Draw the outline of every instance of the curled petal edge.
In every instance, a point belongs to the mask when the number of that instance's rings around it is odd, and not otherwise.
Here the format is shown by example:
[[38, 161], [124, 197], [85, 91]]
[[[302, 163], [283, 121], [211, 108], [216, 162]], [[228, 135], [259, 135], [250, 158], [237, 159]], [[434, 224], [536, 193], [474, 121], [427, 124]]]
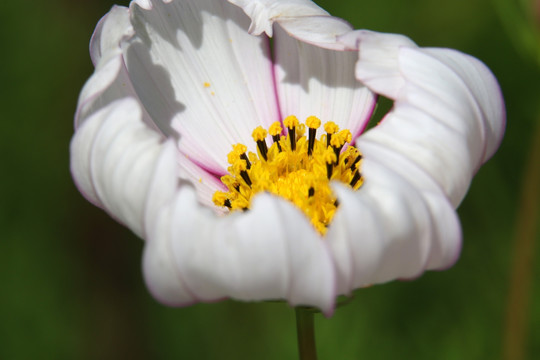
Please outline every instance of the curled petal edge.
[[[384, 143], [393, 148], [405, 145], [402, 136], [397, 136], [396, 126], [406, 126], [405, 119], [411, 111], [424, 118], [431, 118], [431, 122], [439, 128], [437, 135], [443, 137], [442, 128], [447, 127], [448, 142], [434, 144], [427, 136], [424, 141], [419, 141], [420, 133], [429, 134], [429, 129], [424, 127], [416, 134], [414, 143], [431, 143], [419, 156], [409, 153], [439, 183], [455, 206], [459, 205], [467, 190], [473, 175], [477, 172], [481, 165], [491, 157], [499, 146], [503, 136], [506, 122], [504, 104], [500, 88], [494, 76], [482, 62], [470, 56], [451, 49], [433, 48], [420, 48], [406, 37], [394, 34], [383, 34], [359, 29], [339, 38], [347, 47], [359, 49], [359, 59], [356, 65], [356, 77], [374, 92], [386, 96], [395, 101], [394, 109], [386, 116], [380, 129], [374, 128], [364, 136], [370, 138], [385, 137]], [[457, 141], [465, 145], [469, 155], [458, 168], [447, 169], [443, 172], [439, 171], [439, 165], [435, 162], [426, 162], [421, 159], [444, 157], [458, 149], [444, 147]], [[391, 119], [394, 125], [386, 124]], [[404, 147], [409, 149], [413, 143]], [[397, 121], [396, 117], [404, 117]]]
[[331, 16], [324, 10], [311, 1], [307, 0], [227, 0], [231, 3], [242, 8], [251, 20], [251, 24], [248, 30], [250, 34], [257, 35], [264, 33], [270, 37], [273, 37], [273, 27], [274, 23], [281, 25], [286, 32], [291, 36], [301, 41], [324, 48], [335, 50], [345, 50], [346, 46], [336, 40], [341, 36], [351, 31], [352, 27], [345, 21], [339, 18]]

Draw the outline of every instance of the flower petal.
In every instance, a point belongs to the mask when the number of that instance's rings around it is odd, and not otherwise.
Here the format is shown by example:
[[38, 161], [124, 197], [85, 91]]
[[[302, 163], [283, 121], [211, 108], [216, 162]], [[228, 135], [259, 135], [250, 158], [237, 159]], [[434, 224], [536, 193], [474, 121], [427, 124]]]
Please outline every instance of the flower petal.
[[[109, 13], [102, 18], [93, 34], [90, 47], [93, 62], [97, 68], [83, 88], [79, 97], [75, 119], [75, 127], [77, 128], [92, 114], [117, 100], [127, 97], [138, 99], [124, 63], [120, 46], [120, 42], [134, 33], [129, 20], [128, 9], [124, 7], [114, 6]], [[155, 124], [143, 108], [143, 121], [154, 130], [159, 131]]]
[[90, 46], [90, 55], [94, 66], [98, 67], [100, 63], [106, 63], [111, 57], [122, 54], [119, 45], [122, 40], [132, 35], [134, 31], [130, 23], [129, 16], [129, 11], [126, 7], [114, 5], [111, 9], [98, 23], [91, 39]]
[[[145, 264], [167, 264], [159, 267], [145, 266], [145, 277], [157, 298], [167, 303], [189, 302], [193, 298], [203, 301], [213, 301], [228, 297], [244, 300], [287, 299], [291, 305], [303, 304], [317, 306], [328, 314], [332, 311], [335, 294], [333, 266], [327, 245], [318, 235], [304, 216], [292, 204], [267, 194], [261, 194], [254, 199], [250, 211], [217, 218], [211, 211], [198, 205], [194, 191], [188, 187], [181, 187], [169, 210], [161, 212], [163, 216], [171, 219], [157, 219], [164, 226], [170, 226], [168, 232], [153, 233], [145, 248]], [[181, 274], [181, 281], [175, 276], [168, 276], [169, 281], [162, 282], [160, 268], [172, 269], [168, 274]], [[168, 252], [155, 250], [154, 248], [168, 248]], [[184, 292], [179, 296], [171, 295]]]
[[222, 213], [226, 210], [216, 207], [212, 200], [213, 196], [216, 191], [228, 191], [226, 186], [216, 177], [194, 163], [187, 157], [183, 154], [179, 153], [177, 156], [177, 160], [179, 167], [179, 172], [178, 177], [181, 179], [186, 181], [194, 186], [200, 203], [214, 210], [219, 213]]
[[[377, 127], [368, 132], [365, 137], [404, 154], [413, 160], [437, 181], [455, 206], [461, 202], [476, 171], [493, 153], [500, 143], [505, 125], [504, 107], [498, 84], [485, 65], [470, 56], [448, 49], [423, 49], [404, 45], [404, 40], [393, 35], [375, 34], [363, 31], [355, 33], [360, 43], [360, 59], [357, 65], [356, 76], [375, 91], [385, 94], [395, 100], [394, 108]], [[363, 66], [384, 60], [386, 55], [394, 59], [385, 66]], [[383, 51], [372, 51], [372, 46], [378, 46]]]
[[[71, 144], [71, 169], [73, 177], [79, 188], [92, 202], [108, 211], [111, 215], [130, 228], [141, 238], [144, 234], [145, 211], [151, 185], [159, 183], [163, 179], [156, 179], [162, 173], [155, 170], [162, 156], [167, 156], [170, 160], [171, 146], [163, 147], [162, 137], [143, 122], [141, 110], [135, 99], [127, 98], [112, 103], [89, 117], [76, 132]], [[169, 163], [169, 167], [175, 168], [175, 163]], [[158, 198], [168, 197], [162, 194]]]
[[361, 188], [355, 192], [340, 185], [334, 185], [341, 206], [326, 236], [333, 251], [337, 272], [339, 293], [348, 293], [356, 288], [399, 278], [413, 278], [419, 276], [424, 270], [446, 268], [455, 262], [461, 246], [460, 228], [456, 213], [447, 199], [433, 180], [413, 163], [399, 154], [388, 151], [378, 145], [367, 143], [361, 143], [362, 137], [358, 144], [364, 154], [363, 171], [366, 180]]
[[[450, 49], [425, 49], [425, 53], [444, 64], [464, 80], [465, 85], [472, 95], [473, 93], [478, 108], [482, 131], [485, 133], [485, 149], [482, 163], [486, 162], [496, 151], [500, 145], [505, 131], [506, 119], [505, 107], [501, 90], [496, 79], [489, 69], [480, 61], [472, 57]], [[413, 65], [415, 60], [411, 59]], [[415, 70], [410, 70], [411, 74]]]
[[265, 32], [270, 38], [273, 34], [273, 26], [274, 22], [278, 22], [289, 35], [301, 41], [321, 47], [331, 49], [344, 49], [344, 45], [336, 41], [337, 37], [346, 33], [352, 30], [351, 26], [344, 20], [331, 16], [324, 10], [311, 1], [307, 0], [230, 0], [228, 1], [242, 8], [252, 21], [248, 31], [252, 34], [259, 35]]
[[405, 83], [399, 67], [398, 60], [399, 50], [403, 47], [417, 47], [415, 43], [405, 36], [397, 34], [385, 34], [364, 30], [357, 30], [346, 34], [338, 38], [350, 49], [357, 49], [361, 46], [361, 55], [356, 64], [356, 77], [361, 80], [364, 84], [377, 93], [395, 100]]
[[[436, 181], [427, 173], [405, 155], [387, 148], [361, 137], [355, 145], [361, 150], [365, 157], [392, 170], [397, 177], [406, 182], [416, 189], [421, 196], [419, 200], [424, 202], [428, 208], [432, 223], [430, 239], [431, 244], [430, 248], [429, 261], [426, 265], [426, 269], [441, 269], [449, 267], [456, 261], [461, 249], [461, 232], [459, 220], [453, 207]], [[374, 176], [370, 175], [374, 181], [378, 181]]]
[[275, 70], [278, 95], [282, 117], [293, 114], [304, 120], [309, 116], [314, 115], [320, 118], [323, 122], [333, 121], [341, 127], [349, 129], [355, 137], [363, 131], [374, 109], [376, 102], [376, 96], [371, 91], [356, 80], [354, 76], [354, 66], [358, 53], [351, 51], [339, 51], [324, 49], [308, 44], [303, 43], [291, 37], [277, 26], [274, 45], [276, 61]]
[[221, 0], [177, 1], [166, 2], [154, 1], [149, 11], [133, 3], [130, 9], [136, 34], [130, 41], [125, 43], [124, 51], [129, 72], [142, 103], [165, 134], [180, 134], [179, 148], [194, 162], [214, 173], [225, 174], [227, 166], [226, 159], [231, 145], [239, 142], [250, 143], [252, 130], [259, 125], [268, 126], [279, 117], [273, 82], [268, 40], [265, 36], [255, 37], [246, 33], [250, 21], [240, 9]]

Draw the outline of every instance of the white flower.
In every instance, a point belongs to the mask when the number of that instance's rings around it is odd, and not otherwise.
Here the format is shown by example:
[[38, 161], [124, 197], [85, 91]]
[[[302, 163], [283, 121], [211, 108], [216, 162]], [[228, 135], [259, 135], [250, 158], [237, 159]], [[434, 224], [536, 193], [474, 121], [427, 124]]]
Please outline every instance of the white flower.
[[[146, 284], [157, 299], [174, 307], [229, 297], [242, 300], [285, 299], [292, 305], [313, 305], [331, 315], [337, 294], [347, 294], [357, 288], [398, 278], [415, 278], [427, 269], [443, 269], [452, 265], [459, 255], [461, 240], [460, 225], [455, 210], [463, 198], [476, 171], [496, 151], [505, 129], [504, 106], [497, 82], [484, 64], [469, 56], [450, 49], [420, 48], [403, 36], [357, 31], [307, 0], [135, 0], [127, 7], [114, 7], [99, 23], [91, 41], [91, 54], [96, 70], [81, 92], [75, 121], [76, 131], [71, 144], [71, 172], [81, 192], [91, 201], [146, 240], [143, 265]], [[324, 236], [314, 228], [302, 211], [289, 201], [264, 191], [254, 196], [249, 211], [226, 214], [211, 202], [215, 190], [226, 190], [218, 177], [227, 173], [227, 156], [233, 144], [241, 143], [256, 152], [251, 133], [258, 126], [266, 127], [292, 114], [303, 120], [312, 115], [350, 130], [357, 148], [363, 153], [363, 186], [356, 191], [337, 181], [330, 183], [339, 204]], [[375, 106], [376, 93], [394, 100], [394, 107], [379, 125], [361, 135]]]

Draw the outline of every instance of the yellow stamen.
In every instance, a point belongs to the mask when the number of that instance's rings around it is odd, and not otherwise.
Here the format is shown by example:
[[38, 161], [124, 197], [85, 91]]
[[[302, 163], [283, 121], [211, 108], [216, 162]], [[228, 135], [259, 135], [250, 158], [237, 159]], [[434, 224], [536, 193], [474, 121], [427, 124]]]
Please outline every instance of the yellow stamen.
[[306, 125], [311, 129], [317, 129], [320, 127], [321, 123], [320, 119], [314, 116], [309, 116], [306, 120]]
[[276, 121], [270, 126], [269, 131], [270, 135], [273, 136], [280, 135], [282, 131], [282, 128], [280, 122]]
[[339, 129], [339, 128], [335, 123], [330, 121], [330, 122], [325, 123], [324, 128], [324, 129], [328, 134], [332, 134], [336, 133]]
[[259, 126], [253, 131], [252, 136], [255, 142], [257, 142], [265, 139], [267, 135], [267, 131], [261, 126]]
[[330, 145], [336, 148], [342, 147], [346, 142], [346, 136], [341, 132], [333, 134], [333, 135], [330, 142]]
[[299, 122], [296, 116], [292, 115], [290, 115], [283, 120], [283, 124], [289, 129], [292, 129], [298, 126]]
[[265, 139], [267, 135], [267, 131], [260, 126], [253, 131], [252, 136], [254, 140], [257, 144], [259, 151], [259, 155], [263, 157], [265, 161], [266, 159], [267, 161], [267, 155], [268, 149], [266, 144]]
[[[330, 122], [325, 124], [324, 128], [327, 133], [317, 140], [315, 134], [321, 123], [314, 115], [306, 119], [306, 125], [309, 130], [309, 140], [304, 135], [306, 126], [299, 123], [296, 117], [290, 116], [283, 120], [283, 125], [287, 128], [289, 141], [281, 139], [282, 125], [278, 122], [271, 125], [268, 132], [261, 127], [256, 128], [252, 134], [258, 148], [258, 155], [251, 152], [246, 155], [247, 147], [242, 144], [236, 144], [228, 155], [230, 175], [224, 175], [221, 179], [228, 189], [228, 193], [217, 191], [212, 198], [216, 206], [227, 207], [231, 211], [248, 209], [253, 196], [259, 192], [264, 191], [286, 198], [302, 210], [320, 234], [325, 235], [339, 204], [330, 187], [330, 180], [341, 181], [356, 190], [362, 185], [363, 179], [360, 170], [362, 159], [360, 152], [352, 146], [340, 153], [345, 143], [352, 142], [352, 136], [349, 130], [338, 131], [337, 124]], [[268, 148], [265, 140], [268, 133], [272, 136], [273, 144]], [[330, 139], [331, 144], [325, 144]]]
[[269, 132], [272, 137], [273, 141], [277, 144], [278, 151], [281, 152], [282, 148], [280, 142], [280, 135], [283, 129], [282, 128], [280, 122], [276, 121], [271, 126], [270, 125]]

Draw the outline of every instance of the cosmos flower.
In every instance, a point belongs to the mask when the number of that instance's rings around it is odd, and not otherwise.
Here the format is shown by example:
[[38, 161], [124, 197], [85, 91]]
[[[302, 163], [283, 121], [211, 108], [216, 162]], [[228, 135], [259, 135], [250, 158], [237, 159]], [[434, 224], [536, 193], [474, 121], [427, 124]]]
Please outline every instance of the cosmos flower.
[[[461, 246], [460, 224], [455, 210], [465, 195], [475, 172], [496, 150], [503, 136], [505, 123], [504, 105], [496, 79], [479, 60], [451, 49], [421, 48], [404, 36], [355, 30], [308, 0], [134, 0], [128, 8], [116, 6], [100, 21], [91, 40], [91, 57], [96, 69], [80, 94], [75, 121], [76, 130], [71, 145], [71, 172], [82, 195], [144, 239], [143, 272], [149, 290], [160, 301], [174, 307], [229, 298], [244, 300], [286, 299], [291, 305], [312, 305], [331, 315], [337, 296], [371, 284], [418, 277], [426, 270], [447, 268], [457, 260]], [[393, 100], [393, 107], [378, 125], [365, 131], [379, 94]]]

